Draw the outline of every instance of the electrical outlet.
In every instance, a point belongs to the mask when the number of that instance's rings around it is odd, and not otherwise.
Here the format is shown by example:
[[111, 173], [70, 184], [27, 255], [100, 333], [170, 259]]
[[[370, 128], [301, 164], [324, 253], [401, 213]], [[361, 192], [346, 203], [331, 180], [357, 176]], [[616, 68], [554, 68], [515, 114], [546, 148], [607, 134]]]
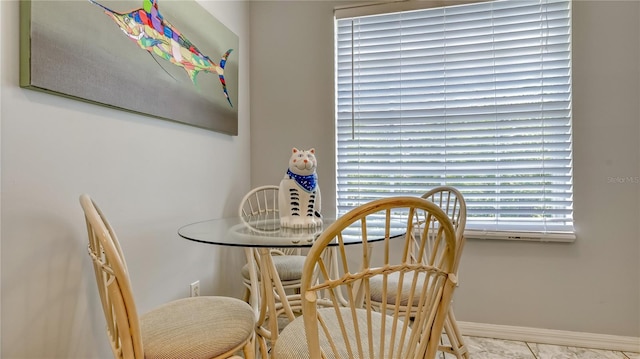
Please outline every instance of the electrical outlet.
[[200, 284], [199, 280], [196, 281], [190, 284], [190, 297], [196, 297], [200, 296]]

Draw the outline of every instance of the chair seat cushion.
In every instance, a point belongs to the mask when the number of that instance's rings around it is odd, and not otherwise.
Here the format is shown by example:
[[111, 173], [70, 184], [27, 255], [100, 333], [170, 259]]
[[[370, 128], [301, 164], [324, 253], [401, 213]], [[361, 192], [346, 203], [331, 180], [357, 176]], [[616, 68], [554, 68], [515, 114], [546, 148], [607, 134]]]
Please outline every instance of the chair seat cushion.
[[248, 304], [238, 299], [227, 297], [210, 297], [205, 296], [180, 299], [160, 306], [141, 316], [140, 321], [142, 339], [145, 359], [166, 358], [187, 358], [191, 359], [212, 358], [227, 352], [239, 349], [253, 334], [255, 327], [255, 319], [254, 312]]
[[[286, 326], [280, 334], [273, 349], [273, 359], [302, 359], [310, 357], [302, 315]], [[334, 333], [333, 338], [340, 356], [335, 356], [327, 339], [321, 327], [319, 327], [320, 339], [320, 345], [328, 359], [349, 358], [345, 342], [342, 337], [340, 325], [334, 308], [319, 308], [319, 312], [326, 324], [330, 333]], [[380, 339], [382, 314], [377, 312], [371, 312], [372, 320], [372, 343], [376, 358], [380, 348]], [[342, 308], [341, 310], [351, 348], [357, 348], [354, 323], [349, 308]], [[356, 313], [360, 330], [367, 329], [366, 310], [357, 308]], [[395, 319], [387, 314], [386, 318], [385, 341], [385, 348], [389, 348], [391, 334], [390, 323]], [[366, 340], [362, 343], [364, 354], [363, 358], [370, 358], [368, 348], [369, 344]], [[409, 328], [406, 335], [410, 336], [411, 331]], [[366, 332], [363, 337], [366, 338]]]
[[[279, 275], [281, 281], [300, 280], [302, 276], [302, 271], [306, 257], [307, 256], [295, 255], [273, 255], [272, 258], [273, 263], [276, 270]], [[249, 265], [245, 264], [241, 270], [243, 278], [249, 281]]]
[[[399, 283], [399, 272], [394, 272], [387, 276], [387, 303], [392, 305], [396, 303], [397, 294], [397, 290]], [[372, 300], [381, 304], [383, 296], [383, 276], [376, 276], [371, 278], [370, 279], [370, 295]], [[406, 306], [409, 300], [409, 296], [413, 280], [414, 272], [408, 272], [404, 274], [402, 285], [401, 301], [400, 305]], [[415, 287], [413, 301], [414, 305], [418, 304], [424, 283], [424, 273], [420, 273]]]

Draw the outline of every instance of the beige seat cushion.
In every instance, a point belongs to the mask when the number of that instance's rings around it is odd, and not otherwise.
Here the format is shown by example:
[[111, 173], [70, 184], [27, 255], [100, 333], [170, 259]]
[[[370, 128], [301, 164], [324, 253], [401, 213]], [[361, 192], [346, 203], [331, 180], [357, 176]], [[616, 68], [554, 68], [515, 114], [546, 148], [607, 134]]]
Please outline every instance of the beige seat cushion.
[[[399, 272], [396, 272], [389, 275], [387, 281], [387, 304], [395, 304], [396, 300], [396, 290], [399, 284]], [[382, 303], [383, 276], [376, 276], [371, 278], [370, 279], [370, 291], [371, 299], [377, 302]], [[413, 279], [413, 272], [406, 272], [403, 278], [401, 300], [401, 305], [406, 306], [408, 303], [409, 295]], [[414, 293], [414, 304], [418, 304], [422, 290], [422, 285], [424, 282], [424, 273], [420, 273], [419, 276]]]
[[[301, 315], [284, 328], [274, 346], [272, 353], [274, 359], [302, 359], [310, 357], [304, 327], [303, 317]], [[320, 327], [320, 344], [329, 359], [348, 358], [345, 342], [341, 337], [341, 329], [333, 308], [321, 308], [318, 311], [322, 316], [331, 333], [335, 333], [334, 339], [339, 353], [338, 358], [334, 355], [324, 333]], [[380, 347], [380, 336], [382, 315], [377, 312], [372, 312], [373, 349], [376, 357]], [[352, 348], [357, 348], [354, 324], [348, 308], [342, 308], [342, 315]], [[367, 312], [363, 309], [357, 309], [358, 326], [362, 329], [367, 328], [366, 320]], [[386, 320], [385, 338], [386, 338], [385, 348], [389, 348], [391, 333], [390, 325], [394, 318], [387, 315]], [[364, 348], [364, 358], [369, 358], [367, 335], [366, 332], [360, 334], [365, 336], [360, 338]], [[407, 333], [407, 337], [410, 336], [410, 328]]]
[[[272, 259], [276, 270], [279, 275], [281, 281], [297, 280], [301, 279], [302, 271], [306, 257], [298, 255], [273, 255]], [[245, 264], [242, 269], [242, 277], [249, 280], [249, 268], [248, 264]]]
[[215, 357], [236, 348], [252, 336], [255, 326], [254, 312], [248, 304], [238, 299], [226, 297], [208, 297], [204, 296], [177, 300], [158, 307], [140, 317], [141, 330], [145, 359], [166, 358], [185, 358], [194, 359]]

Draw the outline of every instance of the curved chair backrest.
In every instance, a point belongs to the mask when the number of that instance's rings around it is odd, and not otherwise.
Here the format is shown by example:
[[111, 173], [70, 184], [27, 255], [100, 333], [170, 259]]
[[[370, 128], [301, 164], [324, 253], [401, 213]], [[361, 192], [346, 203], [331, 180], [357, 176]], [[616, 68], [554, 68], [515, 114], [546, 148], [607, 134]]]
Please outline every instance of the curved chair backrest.
[[[455, 234], [451, 221], [441, 208], [430, 201], [416, 197], [395, 197], [372, 201], [351, 210], [324, 230], [310, 249], [304, 267], [301, 287], [304, 325], [311, 358], [321, 359], [321, 348], [329, 356], [350, 358], [365, 357], [388, 358], [434, 358], [456, 281], [454, 271], [456, 244]], [[371, 278], [382, 278], [384, 298], [391, 294], [399, 303], [401, 294], [409, 297], [408, 312], [400, 312], [385, 299], [379, 304], [371, 302], [369, 290]], [[383, 265], [372, 264], [368, 240], [380, 236], [385, 238], [373, 248], [382, 251]], [[348, 251], [344, 243], [348, 237], [361, 239], [363, 247], [353, 246]], [[400, 226], [408, 234], [390, 238], [391, 226]], [[411, 258], [412, 246], [418, 246], [416, 258]], [[356, 252], [361, 254], [361, 263], [354, 264]], [[409, 294], [397, 289], [409, 287]], [[398, 255], [392, 248], [403, 248]], [[410, 311], [418, 313], [410, 319]]]
[[253, 189], [246, 194], [242, 200], [240, 205], [238, 214], [240, 217], [273, 216], [277, 219], [279, 218], [278, 198], [279, 186], [273, 185], [265, 185]]
[[464, 245], [465, 239], [464, 234], [467, 216], [466, 202], [461, 192], [456, 188], [449, 186], [438, 186], [425, 193], [421, 197], [429, 200], [439, 206], [449, 217], [456, 233], [457, 249], [456, 259], [454, 267], [457, 270]]
[[254, 230], [259, 232], [264, 231], [272, 231], [278, 229], [280, 225], [279, 216], [278, 197], [279, 187], [274, 185], [265, 185], [250, 190], [244, 197], [240, 203], [238, 211], [238, 215], [247, 225], [251, 226]]
[[107, 325], [107, 333], [109, 337], [113, 353], [115, 358], [144, 358], [139, 324], [139, 320], [134, 299], [132, 295], [131, 285], [124, 257], [115, 233], [103, 214], [88, 195], [84, 194], [80, 196], [80, 202], [85, 215], [89, 241], [88, 250], [93, 263], [98, 289]]
[[[278, 199], [279, 190], [279, 186], [273, 185], [264, 185], [251, 190], [245, 195], [240, 204], [238, 214], [245, 222], [257, 231], [268, 231], [276, 229], [280, 227]], [[287, 255], [299, 255], [301, 251], [299, 248], [273, 248], [272, 253]]]

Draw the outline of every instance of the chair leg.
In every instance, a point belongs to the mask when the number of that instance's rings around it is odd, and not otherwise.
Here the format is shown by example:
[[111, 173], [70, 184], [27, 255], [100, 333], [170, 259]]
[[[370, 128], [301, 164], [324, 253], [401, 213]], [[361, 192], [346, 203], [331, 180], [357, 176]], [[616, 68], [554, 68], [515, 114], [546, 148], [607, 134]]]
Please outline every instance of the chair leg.
[[253, 337], [248, 343], [247, 343], [243, 349], [244, 357], [246, 359], [255, 359], [256, 349], [255, 333]]
[[444, 325], [444, 330], [448, 338], [450, 343], [450, 347], [443, 346], [441, 350], [452, 353], [459, 359], [469, 359], [469, 354], [467, 346], [465, 344], [456, 322], [454, 314], [452, 307], [450, 307]]
[[259, 335], [256, 335], [256, 340], [258, 348], [259, 351], [262, 359], [269, 359], [270, 357], [269, 353], [269, 349], [267, 345], [266, 340], [265, 338]]

